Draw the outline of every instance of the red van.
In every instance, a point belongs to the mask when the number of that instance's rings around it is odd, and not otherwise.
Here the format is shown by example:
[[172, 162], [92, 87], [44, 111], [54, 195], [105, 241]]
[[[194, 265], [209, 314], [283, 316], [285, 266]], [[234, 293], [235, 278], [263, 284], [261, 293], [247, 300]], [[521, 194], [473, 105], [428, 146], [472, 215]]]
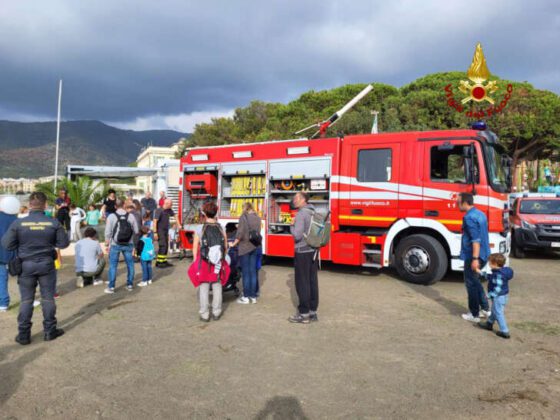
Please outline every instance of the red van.
[[556, 249], [560, 250], [560, 197], [556, 196], [549, 196], [537, 194], [534, 195], [526, 194], [524, 196], [516, 198], [510, 211], [510, 223], [512, 227], [512, 252], [514, 257], [519, 258], [524, 258], [526, 249]]

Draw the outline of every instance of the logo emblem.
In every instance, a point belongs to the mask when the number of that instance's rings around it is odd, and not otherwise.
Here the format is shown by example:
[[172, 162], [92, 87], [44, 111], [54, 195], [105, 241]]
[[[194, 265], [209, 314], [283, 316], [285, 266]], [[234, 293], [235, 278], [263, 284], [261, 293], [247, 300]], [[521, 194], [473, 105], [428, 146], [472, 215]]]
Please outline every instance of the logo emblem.
[[476, 47], [472, 62], [467, 74], [468, 78], [475, 84], [471, 85], [469, 81], [461, 81], [459, 85], [459, 90], [468, 96], [464, 98], [461, 102], [465, 104], [472, 100], [478, 102], [487, 101], [492, 104], [494, 104], [494, 99], [489, 95], [495, 92], [498, 88], [496, 81], [489, 81], [485, 86], [484, 83], [490, 76], [490, 75], [483, 52], [481, 44], [479, 42]]
[[[450, 82], [444, 89], [448, 105], [460, 113], [464, 113], [467, 117], [480, 119], [481, 118], [490, 117], [501, 112], [506, 106], [511, 97], [513, 90], [512, 84], [507, 84], [504, 95], [502, 99], [498, 98], [496, 103], [492, 95], [498, 91], [498, 86], [497, 81], [489, 81], [490, 73], [487, 66], [481, 44], [479, 42], [476, 46], [472, 62], [467, 72], [467, 76], [469, 80], [460, 80], [458, 90], [466, 96], [461, 100], [455, 99], [454, 86]], [[483, 110], [484, 102], [488, 102], [487, 108]], [[470, 103], [469, 107], [466, 106]]]

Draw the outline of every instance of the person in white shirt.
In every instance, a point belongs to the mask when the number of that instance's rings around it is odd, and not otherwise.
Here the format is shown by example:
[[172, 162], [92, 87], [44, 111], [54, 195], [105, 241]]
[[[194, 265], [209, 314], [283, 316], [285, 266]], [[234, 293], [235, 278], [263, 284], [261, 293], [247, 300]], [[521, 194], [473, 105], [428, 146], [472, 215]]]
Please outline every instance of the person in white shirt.
[[78, 241], [75, 248], [75, 266], [77, 278], [77, 287], [82, 287], [89, 284], [97, 285], [102, 284], [101, 275], [106, 265], [102, 249], [97, 239], [97, 231], [92, 227], [87, 227], [84, 232], [85, 238]]
[[86, 219], [86, 214], [84, 210], [78, 207], [74, 204], [70, 204], [70, 224], [71, 228], [70, 233], [70, 241], [78, 241], [82, 239], [82, 234], [80, 229], [82, 221]]

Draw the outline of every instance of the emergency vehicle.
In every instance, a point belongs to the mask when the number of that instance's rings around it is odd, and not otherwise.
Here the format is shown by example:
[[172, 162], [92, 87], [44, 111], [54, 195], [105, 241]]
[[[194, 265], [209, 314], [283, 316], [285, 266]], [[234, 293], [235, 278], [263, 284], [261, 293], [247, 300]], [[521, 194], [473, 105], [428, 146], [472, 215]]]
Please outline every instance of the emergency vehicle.
[[475, 204], [488, 218], [491, 251], [509, 254], [508, 162], [495, 134], [482, 126], [478, 129], [351, 135], [337, 138], [301, 139], [193, 148], [181, 160], [182, 183], [181, 190], [181, 236], [185, 247], [192, 247], [192, 236], [197, 224], [202, 222], [200, 208], [205, 201], [213, 199], [219, 206], [219, 221], [224, 227], [239, 220], [242, 203], [250, 201], [262, 217], [263, 255], [293, 257], [294, 243], [289, 229], [295, 213], [290, 204], [296, 191], [306, 191], [317, 211], [331, 211], [331, 242], [320, 251], [321, 259], [335, 263], [375, 268], [395, 267], [401, 277], [413, 283], [431, 284], [440, 280], [449, 269], [462, 270], [463, 262], [459, 260], [463, 214], [459, 210], [456, 202], [459, 192], [475, 193]]
[[510, 214], [510, 223], [512, 227], [512, 252], [514, 257], [519, 258], [525, 258], [525, 249], [560, 249], [560, 194], [540, 193], [522, 193], [515, 198], [511, 207]]

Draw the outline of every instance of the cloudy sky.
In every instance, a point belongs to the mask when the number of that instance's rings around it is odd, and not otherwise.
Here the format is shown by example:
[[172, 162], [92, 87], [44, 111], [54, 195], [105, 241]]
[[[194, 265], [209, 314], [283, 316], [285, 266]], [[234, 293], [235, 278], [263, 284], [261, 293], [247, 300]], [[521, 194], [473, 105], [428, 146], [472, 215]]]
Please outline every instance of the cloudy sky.
[[56, 116], [57, 80], [64, 79], [63, 116], [64, 120], [93, 119], [132, 129], [167, 128], [190, 132], [196, 122], [207, 121], [214, 116], [231, 115], [232, 110], [254, 99], [287, 103], [309, 89], [321, 90], [349, 83], [382, 82], [400, 86], [431, 72], [454, 70], [467, 71], [477, 41], [482, 43], [491, 73], [515, 80], [526, 80], [540, 88], [560, 93], [560, 1], [460, 1], [443, 0], [406, 1], [254, 0], [104, 0], [86, 1], [64, 0], [0, 0], [0, 119], [27, 121], [53, 120]]

